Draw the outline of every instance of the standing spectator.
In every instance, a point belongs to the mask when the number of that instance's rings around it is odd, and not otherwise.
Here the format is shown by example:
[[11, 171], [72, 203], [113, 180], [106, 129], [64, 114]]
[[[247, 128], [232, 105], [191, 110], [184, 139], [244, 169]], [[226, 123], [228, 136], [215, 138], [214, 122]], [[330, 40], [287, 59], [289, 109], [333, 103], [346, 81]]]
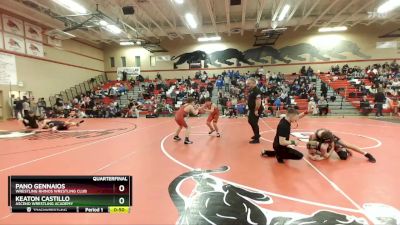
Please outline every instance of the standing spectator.
[[212, 97], [213, 88], [214, 88], [212, 83], [211, 82], [207, 84], [207, 90], [209, 93], [209, 97]]
[[23, 117], [23, 101], [19, 98], [18, 97], [15, 101], [15, 117], [19, 119]]
[[308, 103], [308, 109], [307, 111], [312, 113], [312, 115], [317, 115], [318, 113], [318, 109], [315, 102], [313, 97], [311, 97]]
[[222, 89], [224, 85], [224, 80], [220, 77], [219, 77], [216, 82], [217, 89], [218, 91], [222, 90]]
[[378, 88], [378, 92], [375, 95], [375, 96], [374, 100], [376, 108], [376, 117], [383, 116], [383, 104], [385, 103], [386, 99], [385, 94], [383, 92], [383, 88], [379, 87], [381, 88]]
[[32, 97], [30, 101], [30, 110], [33, 111], [34, 114], [37, 115], [38, 115], [38, 106], [37, 101], [36, 103], [34, 97]]
[[280, 99], [279, 97], [275, 99], [274, 104], [276, 110], [276, 114], [275, 116], [279, 117], [280, 115], [280, 111], [282, 102], [281, 101], [281, 97]]
[[306, 67], [304, 66], [303, 65], [300, 71], [300, 74], [304, 76], [305, 76], [307, 71], [306, 72]]
[[227, 104], [228, 98], [227, 99], [226, 95], [222, 96], [219, 100], [219, 104], [221, 105], [222, 115], [226, 115], [225, 114], [227, 108]]
[[38, 104], [37, 104], [40, 117], [41, 116], [43, 116], [45, 112], [46, 107], [46, 103], [44, 99], [45, 98], [41, 98], [38, 100]]
[[29, 114], [30, 108], [30, 103], [29, 103], [27, 98], [25, 96], [22, 104], [23, 108], [23, 116], [25, 116]]
[[158, 71], [156, 77], [158, 80], [162, 80], [162, 77], [160, 73]]
[[327, 98], [328, 87], [327, 86], [325, 83], [322, 83], [321, 86], [321, 95], [325, 98]]
[[264, 74], [264, 70], [263, 66], [262, 66], [258, 68], [257, 71], [258, 78], [261, 80], [263, 78]]

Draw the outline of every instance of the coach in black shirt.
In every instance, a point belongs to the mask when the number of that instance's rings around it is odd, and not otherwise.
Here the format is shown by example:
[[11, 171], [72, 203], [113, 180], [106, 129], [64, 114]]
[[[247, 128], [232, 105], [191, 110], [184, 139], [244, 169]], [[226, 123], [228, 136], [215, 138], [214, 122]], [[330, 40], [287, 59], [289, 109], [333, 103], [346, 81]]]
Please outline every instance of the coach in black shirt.
[[289, 108], [285, 117], [279, 122], [273, 144], [273, 147], [276, 153], [276, 157], [279, 163], [283, 163], [283, 160], [286, 159], [299, 160], [303, 158], [303, 154], [300, 152], [290, 147], [290, 145], [297, 145], [297, 142], [294, 140], [290, 140], [291, 127], [291, 123], [296, 121], [300, 118], [304, 116], [303, 112], [299, 117], [298, 111], [292, 108]]
[[23, 117], [23, 121], [22, 121], [25, 127], [28, 128], [35, 129], [39, 128], [38, 122], [37, 122], [39, 119], [34, 113], [33, 111], [29, 111], [29, 113], [28, 113]]
[[261, 92], [257, 86], [257, 82], [255, 78], [248, 78], [246, 82], [247, 86], [251, 89], [250, 90], [248, 98], [248, 108], [249, 112], [248, 117], [248, 121], [253, 131], [254, 135], [252, 138], [253, 140], [248, 143], [254, 144], [259, 143], [260, 143], [259, 139], [260, 139], [259, 129], [258, 122], [260, 115], [263, 111], [263, 107], [261, 103]]
[[297, 120], [305, 116], [308, 112], [304, 113], [298, 114], [297, 110], [293, 109], [294, 108], [289, 108], [285, 117], [281, 119], [278, 125], [276, 133], [273, 144], [274, 151], [263, 150], [262, 156], [273, 157], [274, 155], [279, 163], [284, 163], [283, 159], [299, 160], [303, 158], [303, 154], [300, 152], [288, 146], [294, 145], [294, 147], [298, 143], [294, 140], [290, 140], [291, 126], [291, 122], [297, 122]]

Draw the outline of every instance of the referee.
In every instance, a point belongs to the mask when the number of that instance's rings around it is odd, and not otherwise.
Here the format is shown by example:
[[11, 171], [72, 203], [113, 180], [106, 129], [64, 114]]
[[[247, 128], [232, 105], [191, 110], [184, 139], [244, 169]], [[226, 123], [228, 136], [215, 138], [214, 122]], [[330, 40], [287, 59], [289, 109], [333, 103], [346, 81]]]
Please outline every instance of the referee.
[[260, 143], [259, 138], [260, 140], [259, 128], [258, 123], [260, 115], [263, 111], [263, 107], [261, 103], [262, 101], [261, 96], [261, 92], [257, 86], [257, 80], [252, 77], [247, 79], [246, 84], [249, 88], [250, 90], [248, 98], [248, 108], [249, 112], [248, 117], [248, 121], [253, 131], [254, 135], [249, 143], [251, 144], [255, 144]]

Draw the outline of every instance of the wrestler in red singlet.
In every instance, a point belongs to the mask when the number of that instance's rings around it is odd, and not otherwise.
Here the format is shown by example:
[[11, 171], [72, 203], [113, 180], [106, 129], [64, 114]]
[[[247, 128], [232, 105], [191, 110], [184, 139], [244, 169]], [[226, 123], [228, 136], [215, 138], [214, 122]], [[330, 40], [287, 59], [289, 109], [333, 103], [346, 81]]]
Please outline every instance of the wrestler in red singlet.
[[[212, 103], [211, 98], [206, 98], [204, 107], [204, 110], [210, 113], [207, 119], [207, 125], [210, 129], [210, 130], [209, 134], [212, 134], [215, 130], [217, 134], [217, 137], [220, 137], [219, 129], [218, 128], [217, 123], [220, 115], [218, 107]], [[212, 121], [212, 125], [211, 123]]]
[[184, 144], [192, 144], [193, 142], [189, 140], [190, 129], [189, 128], [185, 120], [185, 117], [190, 113], [197, 115], [198, 113], [198, 109], [194, 105], [194, 99], [192, 98], [188, 98], [186, 104], [182, 105], [175, 115], [175, 120], [178, 125], [178, 127], [176, 132], [174, 138], [175, 141], [179, 141], [182, 139], [178, 136], [183, 127], [186, 129], [185, 134], [185, 139]]
[[[207, 121], [208, 123], [213, 122], [217, 123], [219, 118], [220, 113], [218, 107], [214, 106], [214, 110], [210, 113], [207, 119]], [[213, 104], [212, 103], [209, 107], [210, 110], [211, 108]]]
[[188, 104], [184, 104], [186, 105], [182, 105], [178, 111], [176, 112], [175, 116], [175, 120], [177, 124], [181, 127], [187, 128], [188, 127], [186, 121], [184, 119], [188, 114], [185, 110], [186, 106], [188, 106]]

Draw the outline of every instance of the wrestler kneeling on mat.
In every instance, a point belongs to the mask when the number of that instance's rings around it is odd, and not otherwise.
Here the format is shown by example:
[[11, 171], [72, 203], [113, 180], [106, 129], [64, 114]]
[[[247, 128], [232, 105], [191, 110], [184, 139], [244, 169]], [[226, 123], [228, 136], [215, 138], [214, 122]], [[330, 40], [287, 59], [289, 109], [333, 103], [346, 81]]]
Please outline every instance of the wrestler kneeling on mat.
[[[205, 103], [203, 107], [201, 108], [205, 111], [210, 113], [207, 119], [207, 125], [210, 129], [209, 135], [210, 134], [212, 134], [215, 130], [218, 138], [219, 137], [220, 137], [219, 129], [218, 128], [217, 123], [220, 115], [218, 107], [213, 103], [212, 104], [211, 97], [210, 99], [209, 97], [205, 99]], [[212, 125], [211, 123], [212, 121]]]
[[352, 155], [350, 151], [354, 151], [363, 155], [367, 158], [369, 162], [375, 163], [376, 160], [370, 153], [362, 151], [360, 148], [344, 141], [335, 135], [330, 131], [326, 129], [320, 129], [315, 132], [316, 133], [311, 135], [307, 144], [308, 154], [309, 158], [313, 160], [323, 160], [329, 158], [334, 150], [341, 160], [345, 160]]
[[182, 139], [178, 136], [183, 127], [186, 129], [185, 132], [185, 139], [184, 144], [192, 144], [193, 142], [189, 140], [190, 129], [187, 124], [185, 120], [189, 115], [189, 113], [193, 113], [191, 114], [196, 115], [199, 113], [198, 107], [194, 105], [194, 99], [190, 97], [189, 97], [184, 105], [182, 105], [175, 115], [175, 120], [179, 127], [176, 131], [174, 138], [175, 141], [179, 141]]
[[82, 120], [78, 122], [73, 122], [69, 120], [68, 121], [50, 120], [42, 120], [41, 122], [43, 123], [42, 128], [43, 129], [50, 129], [55, 132], [62, 130], [68, 130], [70, 127], [75, 126], [79, 126], [82, 122], [83, 124], [84, 120]]
[[278, 125], [276, 134], [274, 139], [273, 146], [274, 151], [267, 150], [263, 150], [261, 155], [268, 157], [275, 157], [279, 163], [284, 163], [283, 159], [299, 160], [303, 158], [303, 154], [292, 147], [297, 145], [297, 141], [293, 140], [290, 140], [291, 128], [291, 123], [297, 123], [298, 120], [302, 118], [308, 113], [307, 111], [300, 114], [299, 115], [298, 111], [292, 108], [287, 108], [287, 114], [280, 121]]

